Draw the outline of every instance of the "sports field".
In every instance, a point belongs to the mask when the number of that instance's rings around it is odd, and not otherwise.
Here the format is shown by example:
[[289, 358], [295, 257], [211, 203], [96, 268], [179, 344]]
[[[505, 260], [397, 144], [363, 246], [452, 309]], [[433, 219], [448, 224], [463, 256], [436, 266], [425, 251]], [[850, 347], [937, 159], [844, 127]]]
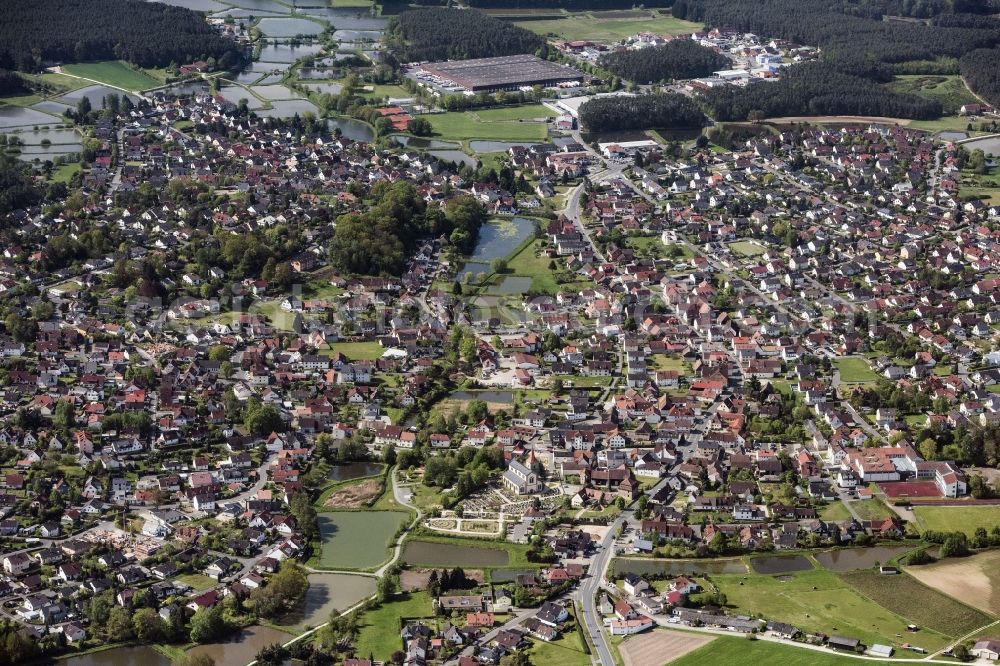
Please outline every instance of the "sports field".
[[431, 123], [438, 138], [461, 141], [472, 139], [488, 139], [518, 141], [541, 141], [547, 138], [547, 127], [545, 120], [555, 115], [553, 111], [539, 104], [522, 106], [459, 112], [451, 112], [425, 116]]

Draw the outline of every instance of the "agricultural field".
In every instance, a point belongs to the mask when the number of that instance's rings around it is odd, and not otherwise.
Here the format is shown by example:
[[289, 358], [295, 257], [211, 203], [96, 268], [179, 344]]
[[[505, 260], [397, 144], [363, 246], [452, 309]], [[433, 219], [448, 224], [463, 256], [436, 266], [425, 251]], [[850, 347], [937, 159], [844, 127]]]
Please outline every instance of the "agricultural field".
[[522, 106], [427, 115], [427, 119], [431, 121], [435, 134], [435, 138], [460, 141], [467, 140], [471, 138], [519, 141], [544, 141], [547, 137], [547, 124], [543, 121], [555, 115], [553, 111], [539, 104]]
[[956, 115], [964, 104], [978, 102], [977, 98], [970, 92], [958, 75], [900, 75], [887, 85], [890, 89], [899, 92], [939, 101], [942, 105], [945, 115]]
[[383, 604], [362, 616], [356, 644], [356, 653], [364, 656], [374, 655], [375, 659], [388, 661], [392, 654], [400, 649], [400, 631], [402, 627], [400, 623], [402, 618], [434, 618], [431, 599], [426, 591], [399, 594], [391, 602]]
[[992, 617], [921, 583], [915, 578], [906, 574], [884, 576], [873, 569], [842, 574], [842, 579], [867, 598], [917, 624], [922, 629], [912, 641], [924, 648], [930, 631], [954, 638], [962, 637], [994, 621]]
[[713, 641], [713, 637], [702, 634], [690, 633], [665, 629], [659, 629], [630, 637], [618, 645], [624, 666], [661, 666], [666, 663], [670, 663], [699, 648]]
[[569, 14], [562, 18], [517, 21], [516, 24], [539, 34], [556, 37], [567, 40], [589, 40], [609, 42], [619, 41], [634, 34], [645, 31], [668, 35], [690, 34], [702, 28], [703, 24], [677, 19], [667, 13], [661, 13], [653, 11], [636, 11], [622, 12], [613, 11]]
[[966, 507], [958, 506], [914, 506], [913, 512], [917, 519], [917, 526], [920, 531], [930, 530], [935, 531], [961, 531], [972, 537], [977, 527], [983, 527], [990, 531], [994, 527], [1000, 526], [1000, 508], [993, 506], [970, 506]]
[[153, 77], [143, 71], [138, 71], [121, 61], [104, 61], [100, 62], [67, 64], [62, 67], [63, 71], [71, 75], [93, 80], [130, 91], [139, 91], [161, 85], [163, 81]]
[[784, 644], [741, 638], [733, 638], [723, 636], [715, 639], [708, 644], [675, 660], [659, 663], [669, 663], [675, 666], [701, 666], [708, 664], [715, 666], [745, 666], [749, 664], [781, 664], [781, 666], [849, 666], [861, 663], [867, 666], [889, 666], [894, 662], [871, 659], [861, 662], [856, 658], [831, 652], [807, 649]]
[[[896, 634], [905, 635], [907, 624], [920, 621], [915, 617], [905, 617], [879, 605], [832, 572], [820, 568], [774, 576], [764, 575], [736, 575], [712, 576], [712, 582], [727, 596], [730, 614], [759, 614], [766, 618], [788, 623], [798, 627], [804, 631], [846, 635], [859, 638], [864, 644], [889, 643]], [[946, 645], [954, 636], [924, 629], [913, 642], [927, 649], [937, 649]], [[926, 588], [920, 587], [937, 596], [942, 596]], [[943, 597], [942, 602], [951, 601]]]
[[1000, 551], [989, 551], [963, 558], [946, 559], [932, 564], [907, 567], [906, 572], [921, 582], [969, 605], [989, 613], [1000, 614]]
[[873, 382], [877, 380], [879, 376], [873, 371], [868, 363], [864, 358], [858, 357], [845, 357], [835, 359], [835, 364], [840, 374], [841, 381], [845, 383], [856, 383]]

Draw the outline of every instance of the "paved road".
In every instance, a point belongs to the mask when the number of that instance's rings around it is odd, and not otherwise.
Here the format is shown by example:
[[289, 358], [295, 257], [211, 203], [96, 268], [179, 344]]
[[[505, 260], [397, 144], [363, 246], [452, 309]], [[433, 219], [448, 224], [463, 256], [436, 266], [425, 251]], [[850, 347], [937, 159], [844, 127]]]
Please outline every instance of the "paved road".
[[[610, 646], [603, 628], [603, 617], [598, 608], [595, 600], [598, 591], [602, 589], [607, 572], [615, 553], [614, 544], [618, 530], [625, 522], [635, 519], [632, 510], [628, 508], [610, 525], [604, 538], [597, 547], [597, 551], [592, 558], [587, 577], [582, 581], [574, 596], [580, 601], [583, 612], [583, 624], [596, 649], [596, 663], [602, 666], [614, 666], [616, 662], [612, 652], [614, 648]], [[664, 478], [646, 493], [652, 497], [666, 484], [668, 479]]]

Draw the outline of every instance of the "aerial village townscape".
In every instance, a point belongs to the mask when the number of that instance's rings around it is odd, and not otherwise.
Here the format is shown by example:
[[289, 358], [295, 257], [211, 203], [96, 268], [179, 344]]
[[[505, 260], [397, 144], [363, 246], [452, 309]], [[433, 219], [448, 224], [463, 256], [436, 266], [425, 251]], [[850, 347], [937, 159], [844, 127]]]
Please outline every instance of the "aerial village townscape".
[[1000, 658], [1000, 170], [1000, 3], [995, 0], [653, 0], [235, 0], [7, 0], [0, 21], [0, 663], [110, 666], [334, 664], [346, 666], [624, 666], [774, 664], [996, 663]]

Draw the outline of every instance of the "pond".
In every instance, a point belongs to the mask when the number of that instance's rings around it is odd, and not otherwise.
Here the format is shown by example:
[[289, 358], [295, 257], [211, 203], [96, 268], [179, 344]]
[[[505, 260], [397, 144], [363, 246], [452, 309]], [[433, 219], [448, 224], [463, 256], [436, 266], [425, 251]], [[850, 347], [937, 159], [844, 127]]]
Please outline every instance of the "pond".
[[35, 130], [27, 128], [23, 128], [15, 134], [25, 146], [40, 146], [43, 141], [47, 140], [52, 144], [70, 144], [79, 145], [81, 140], [81, 135], [71, 128], [54, 128], [49, 125], [49, 129], [41, 129]]
[[[303, 68], [298, 71], [298, 78], [305, 80], [318, 80], [335, 79], [340, 72], [328, 69], [312, 68]], [[339, 84], [337, 84], [339, 89]]]
[[289, 12], [288, 7], [274, 0], [227, 0], [228, 3], [237, 7], [248, 9], [266, 11], [284, 14]]
[[409, 565], [436, 567], [505, 567], [509, 562], [509, 555], [506, 550], [445, 543], [430, 542], [417, 540], [408, 540], [401, 559]]
[[195, 655], [206, 655], [211, 657], [217, 665], [243, 665], [252, 662], [261, 648], [275, 643], [283, 644], [292, 639], [293, 635], [270, 627], [255, 625], [242, 630], [223, 641], [201, 645], [191, 648], [188, 652]]
[[1000, 156], [1000, 137], [990, 137], [969, 141], [962, 146], [970, 152], [977, 149], [981, 149], [987, 157], [994, 156]]
[[512, 392], [508, 391], [485, 391], [457, 391], [452, 393], [448, 399], [455, 401], [460, 401], [481, 400], [488, 403], [514, 404], [514, 396]]
[[340, 129], [343, 136], [348, 139], [363, 142], [371, 142], [374, 138], [374, 131], [369, 125], [361, 121], [350, 118], [336, 118], [327, 120], [327, 125], [331, 130]]
[[180, 7], [196, 11], [205, 12], [217, 12], [226, 9], [227, 6], [213, 0], [150, 0], [173, 6]]
[[299, 58], [306, 56], [315, 55], [321, 51], [321, 46], [317, 44], [305, 44], [297, 46], [293, 46], [285, 44], [267, 44], [262, 47], [260, 54], [259, 61], [266, 62], [289, 63], [295, 62]]
[[824, 567], [837, 572], [872, 568], [896, 558], [913, 549], [913, 546], [880, 546], [867, 548], [854, 548], [826, 551], [815, 554], [815, 559]]
[[261, 117], [289, 118], [297, 114], [301, 116], [306, 113], [318, 114], [319, 110], [313, 103], [305, 99], [291, 99], [272, 102], [272, 109], [266, 109], [257, 111], [257, 115]]
[[402, 135], [393, 135], [393, 139], [403, 146], [416, 149], [457, 149], [460, 145], [456, 142], [445, 141], [434, 139], [430, 139], [422, 137], [417, 137]]
[[341, 92], [342, 88], [341, 84], [333, 83], [322, 83], [318, 84], [307, 84], [305, 87], [318, 93], [323, 94], [337, 95]]
[[656, 575], [660, 574], [674, 576], [685, 575], [708, 574], [720, 575], [727, 574], [747, 574], [747, 565], [740, 559], [715, 559], [693, 560], [615, 558], [612, 563], [613, 570], [618, 577], [626, 573], [633, 573], [639, 575]]
[[362, 569], [375, 568], [384, 563], [389, 557], [389, 543], [399, 527], [409, 517], [409, 513], [388, 511], [338, 511], [319, 513], [319, 525], [322, 542], [320, 566], [330, 569]]
[[267, 10], [259, 10], [236, 8], [222, 11], [212, 14], [213, 18], [225, 18], [229, 17], [236, 19], [237, 23], [252, 18], [261, 18], [269, 16], [278, 17], [284, 13]]
[[379, 30], [349, 30], [337, 29], [333, 34], [333, 38], [340, 42], [353, 42], [376, 41], [380, 40], [384, 34]]
[[327, 622], [332, 611], [343, 611], [374, 594], [377, 580], [373, 577], [357, 575], [329, 573], [313, 573], [308, 576], [310, 585], [302, 602], [297, 609], [281, 619], [278, 624], [304, 630], [307, 626], [314, 627]]
[[257, 25], [265, 36], [279, 38], [300, 36], [314, 36], [319, 34], [324, 30], [324, 26], [315, 21], [303, 18], [262, 18]]
[[68, 105], [49, 100], [34, 103], [30, 108], [61, 117], [64, 112], [72, 107]]
[[42, 162], [59, 157], [82, 152], [82, 144], [59, 144], [61, 145], [41, 146], [26, 146], [21, 148], [17, 156], [21, 161], [31, 162], [37, 159]]
[[138, 102], [140, 98], [135, 95], [125, 93], [124, 91], [102, 85], [92, 85], [69, 92], [56, 99], [56, 100], [75, 107], [79, 101], [86, 96], [90, 101], [92, 108], [97, 109], [103, 108], [103, 101], [106, 96], [110, 94], [115, 94], [121, 97], [127, 96], [134, 102]]
[[384, 467], [381, 463], [365, 462], [351, 462], [333, 466], [330, 471], [327, 478], [330, 481], [342, 481], [365, 477], [380, 475]]
[[282, 100], [303, 99], [299, 93], [294, 92], [286, 86], [280, 85], [258, 85], [252, 87], [251, 90], [254, 94], [267, 100]]
[[138, 646], [136, 647], [122, 647], [70, 658], [56, 662], [61, 666], [170, 666], [171, 660], [148, 646]]
[[243, 99], [247, 100], [248, 108], [252, 110], [260, 109], [263, 105], [261, 101], [242, 86], [230, 85], [224, 85], [219, 90], [219, 94], [225, 99], [234, 104], [238, 104]]
[[307, 15], [329, 21], [338, 30], [382, 31], [388, 22], [388, 19], [380, 17], [372, 17], [366, 12], [348, 8], [316, 8], [301, 12]]
[[189, 81], [187, 82], [179, 83], [171, 86], [165, 90], [165, 92], [178, 97], [185, 96], [194, 95], [205, 92], [208, 92], [209, 88], [207, 83], [203, 81]]
[[944, 141], [956, 141], [968, 138], [967, 132], [957, 131], [943, 131], [938, 134], [938, 138]]
[[33, 109], [11, 106], [0, 107], [0, 129], [5, 129], [17, 127], [31, 127], [37, 125], [42, 126], [56, 124], [64, 122], [48, 114]]
[[751, 566], [754, 572], [762, 574], [779, 574], [810, 570], [813, 566], [809, 559], [801, 555], [791, 555], [787, 556], [772, 556], [760, 557], [751, 559]]
[[469, 145], [472, 150], [477, 153], [505, 152], [514, 147], [528, 147], [540, 144], [529, 142], [512, 142], [488, 140], [472, 140]]
[[471, 167], [475, 168], [478, 162], [476, 158], [468, 155], [460, 150], [432, 150], [428, 153], [437, 159], [447, 162], [453, 162], [457, 164], [465, 164]]
[[535, 221], [521, 217], [515, 217], [510, 219], [496, 220], [491, 221], [481, 227], [478, 242], [474, 251], [469, 257], [469, 261], [488, 264], [495, 259], [508, 257], [517, 247], [535, 232]]

